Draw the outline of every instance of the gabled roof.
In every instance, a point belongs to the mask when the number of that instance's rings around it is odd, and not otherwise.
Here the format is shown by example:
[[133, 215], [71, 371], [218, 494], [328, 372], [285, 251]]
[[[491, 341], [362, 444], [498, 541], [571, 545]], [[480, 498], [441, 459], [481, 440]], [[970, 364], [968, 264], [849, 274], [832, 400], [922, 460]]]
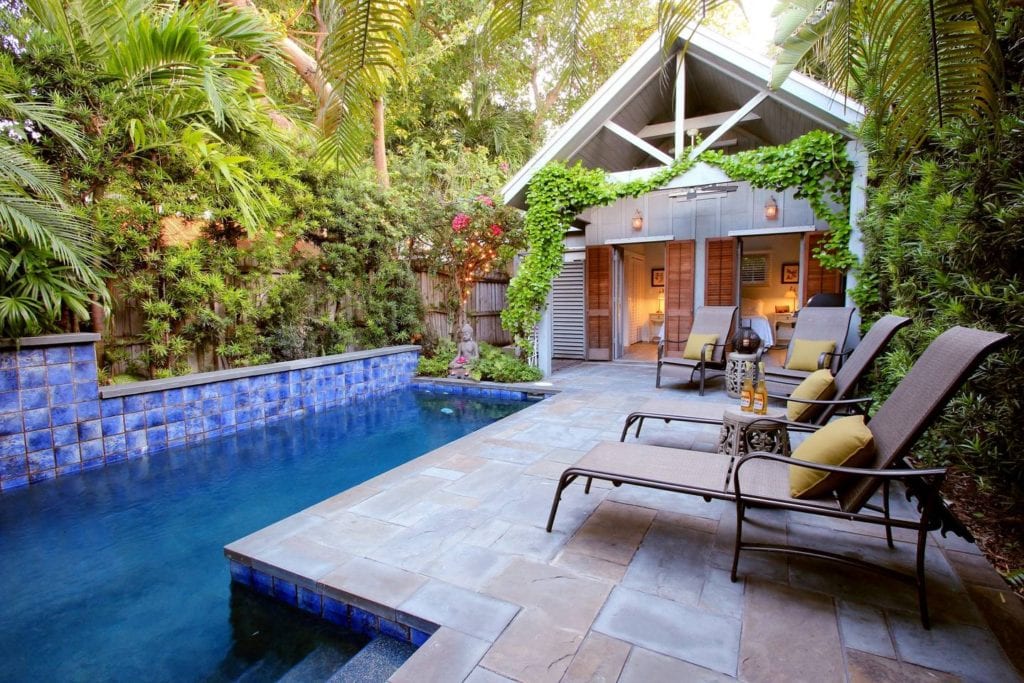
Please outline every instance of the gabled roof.
[[[600, 167], [611, 173], [661, 166], [662, 162], [604, 126], [608, 121], [634, 134], [649, 125], [674, 120], [673, 98], [677, 53], [683, 46], [681, 39], [672, 55], [665, 56], [658, 33], [651, 36], [548, 141], [515, 175], [502, 190], [506, 203], [525, 206], [525, 190], [532, 176], [552, 160], [579, 161], [589, 168]], [[860, 104], [798, 72], [793, 72], [780, 88], [771, 92], [754, 110], [757, 115], [748, 117], [727, 133], [727, 144], [736, 149], [782, 144], [814, 129], [828, 130], [853, 138], [850, 128], [864, 117]], [[693, 34], [685, 53], [687, 120], [738, 109], [766, 88], [771, 75], [772, 62], [704, 29]], [[672, 156], [672, 135], [662, 135], [660, 143], [651, 142], [663, 155]]]

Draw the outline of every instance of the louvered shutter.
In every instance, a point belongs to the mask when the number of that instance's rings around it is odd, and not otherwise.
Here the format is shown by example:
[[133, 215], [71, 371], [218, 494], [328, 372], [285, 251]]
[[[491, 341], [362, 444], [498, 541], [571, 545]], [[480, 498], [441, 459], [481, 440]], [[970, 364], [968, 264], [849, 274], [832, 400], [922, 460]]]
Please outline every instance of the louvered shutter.
[[680, 356], [685, 345], [684, 339], [689, 335], [693, 321], [693, 309], [695, 242], [691, 240], [667, 242], [666, 247], [665, 292], [665, 335], [666, 343], [665, 352], [669, 355]]
[[817, 246], [827, 238], [827, 232], [820, 231], [806, 234], [804, 238], [804, 257], [806, 265], [806, 275], [804, 291], [805, 296], [804, 305], [814, 295], [820, 293], [837, 294], [842, 293], [842, 285], [843, 279], [841, 271], [823, 268], [821, 263], [813, 254]]
[[585, 271], [586, 287], [586, 311], [587, 351], [586, 355], [588, 360], [611, 360], [612, 338], [612, 320], [611, 315], [612, 299], [611, 284], [612, 254], [613, 246], [591, 246], [586, 249]]
[[584, 360], [586, 355], [585, 336], [584, 269], [584, 261], [577, 261], [564, 264], [561, 274], [554, 280], [552, 290], [552, 322], [553, 358]]
[[728, 237], [724, 238], [710, 238], [706, 240], [706, 259], [704, 304], [708, 306], [730, 306], [736, 304], [735, 262], [736, 258], [737, 242], [735, 238]]

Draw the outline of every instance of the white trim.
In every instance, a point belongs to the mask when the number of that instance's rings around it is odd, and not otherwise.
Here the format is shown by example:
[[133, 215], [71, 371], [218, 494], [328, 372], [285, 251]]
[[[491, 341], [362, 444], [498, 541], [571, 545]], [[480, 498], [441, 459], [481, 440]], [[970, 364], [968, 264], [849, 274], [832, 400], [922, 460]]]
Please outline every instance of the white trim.
[[817, 229], [813, 225], [811, 226], [773, 227], [769, 228], [745, 229], [728, 231], [727, 236], [732, 237], [761, 236], [766, 235], [776, 235], [813, 232]]
[[[675, 119], [671, 124], [671, 133], [674, 137], [673, 156], [677, 159], [681, 158], [685, 151], [685, 87], [686, 81], [685, 54], [682, 50], [676, 54], [676, 64], [677, 70], [675, 86]], [[643, 133], [650, 125], [640, 131], [639, 136], [644, 137]]]
[[763, 89], [737, 110], [725, 121], [717, 128], [698, 146], [690, 151], [689, 156], [692, 160], [708, 149], [720, 138], [758, 105], [768, 97], [769, 92]]
[[[730, 111], [715, 113], [686, 119], [682, 127], [683, 131], [692, 128], [702, 129], [719, 126], [737, 111], [731, 109]], [[672, 121], [654, 124], [650, 124], [641, 129], [637, 134], [640, 138], [655, 138], [673, 135], [677, 121]], [[748, 113], [740, 122], [760, 120], [761, 116], [755, 113]]]
[[673, 159], [659, 149], [612, 121], [608, 120], [602, 125], [608, 130], [639, 149], [666, 165], [673, 163]]
[[631, 238], [611, 239], [604, 240], [604, 245], [617, 245], [643, 243], [664, 242], [673, 241], [674, 237], [670, 235], [665, 236], [652, 236]]

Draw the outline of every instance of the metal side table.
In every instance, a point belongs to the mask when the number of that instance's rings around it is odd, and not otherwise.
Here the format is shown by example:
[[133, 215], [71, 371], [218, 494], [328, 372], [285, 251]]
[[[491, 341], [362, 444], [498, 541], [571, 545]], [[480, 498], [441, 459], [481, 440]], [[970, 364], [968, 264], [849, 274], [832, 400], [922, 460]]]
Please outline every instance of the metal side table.
[[786, 424], [768, 423], [751, 424], [757, 420], [767, 418], [786, 419], [786, 410], [782, 408], [769, 408], [766, 414], [762, 415], [752, 412], [744, 412], [737, 407], [724, 410], [718, 449], [721, 453], [734, 456], [741, 456], [754, 451], [763, 451], [780, 454], [787, 457], [790, 455], [790, 445]]
[[727, 354], [727, 361], [725, 374], [726, 390], [728, 395], [733, 398], [739, 398], [743, 380], [743, 374], [745, 363], [754, 363], [757, 357], [756, 354], [745, 354], [737, 352], [731, 352]]

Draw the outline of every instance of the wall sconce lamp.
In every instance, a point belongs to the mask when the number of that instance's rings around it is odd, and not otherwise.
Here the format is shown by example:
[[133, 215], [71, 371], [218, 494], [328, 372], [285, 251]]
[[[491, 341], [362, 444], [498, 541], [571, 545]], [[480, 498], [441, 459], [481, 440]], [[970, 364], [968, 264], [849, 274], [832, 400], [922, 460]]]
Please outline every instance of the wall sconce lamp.
[[638, 231], [643, 229], [644, 221], [643, 215], [638, 208], [631, 222], [633, 230]]
[[766, 202], [764, 206], [764, 215], [767, 220], [776, 220], [778, 216], [778, 205], [772, 195]]

